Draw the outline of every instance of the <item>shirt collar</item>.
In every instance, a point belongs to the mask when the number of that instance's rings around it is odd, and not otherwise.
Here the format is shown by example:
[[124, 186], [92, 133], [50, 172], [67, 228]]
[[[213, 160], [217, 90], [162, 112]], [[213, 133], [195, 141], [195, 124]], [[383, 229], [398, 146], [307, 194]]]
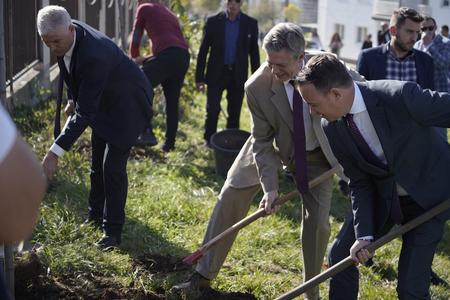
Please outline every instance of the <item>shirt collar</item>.
[[76, 41], [76, 30], [74, 27], [74, 36], [73, 43], [71, 47], [66, 53], [64, 56], [64, 57], [68, 58], [72, 58], [71, 57], [73, 53], [74, 48]]
[[363, 112], [367, 110], [365, 103], [358, 85], [355, 82], [354, 85], [355, 92], [352, 106], [349, 112], [351, 114], [355, 114]]

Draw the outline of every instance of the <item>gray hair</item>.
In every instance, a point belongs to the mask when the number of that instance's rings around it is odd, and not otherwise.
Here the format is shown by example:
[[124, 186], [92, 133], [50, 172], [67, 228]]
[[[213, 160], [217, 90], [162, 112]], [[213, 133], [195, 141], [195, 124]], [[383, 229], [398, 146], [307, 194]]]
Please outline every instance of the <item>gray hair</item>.
[[263, 49], [267, 52], [278, 52], [284, 49], [286, 49], [294, 58], [298, 58], [298, 55], [304, 52], [305, 46], [305, 41], [302, 29], [298, 25], [291, 23], [279, 23], [272, 28], [267, 34], [264, 38], [263, 43]]
[[68, 28], [72, 23], [71, 17], [65, 8], [61, 6], [53, 5], [49, 5], [39, 10], [37, 17], [37, 27], [38, 31], [41, 36], [49, 33], [57, 31], [63, 28]]

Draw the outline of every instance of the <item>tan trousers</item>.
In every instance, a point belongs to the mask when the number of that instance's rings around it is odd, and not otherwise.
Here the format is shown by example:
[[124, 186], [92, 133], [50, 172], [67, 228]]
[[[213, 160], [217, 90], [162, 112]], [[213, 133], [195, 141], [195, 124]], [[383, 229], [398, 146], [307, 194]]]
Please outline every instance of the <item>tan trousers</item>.
[[[331, 202], [332, 190], [332, 179], [330, 178], [315, 187], [303, 196], [303, 204], [302, 213], [303, 217], [301, 238], [302, 244], [302, 251], [304, 263], [304, 279], [305, 281], [320, 273], [330, 234], [329, 214]], [[260, 189], [260, 185], [253, 186], [242, 188], [234, 188], [225, 183], [222, 189], [208, 225], [204, 240], [204, 244], [246, 216], [253, 198]], [[197, 272], [209, 279], [214, 279], [217, 275], [237, 235], [237, 233], [224, 239], [208, 251], [205, 256], [200, 259], [196, 269]], [[321, 151], [314, 151], [308, 154], [307, 163], [308, 179], [310, 180], [320, 175], [331, 168]], [[319, 287], [310, 290], [306, 294], [308, 299], [319, 299]]]

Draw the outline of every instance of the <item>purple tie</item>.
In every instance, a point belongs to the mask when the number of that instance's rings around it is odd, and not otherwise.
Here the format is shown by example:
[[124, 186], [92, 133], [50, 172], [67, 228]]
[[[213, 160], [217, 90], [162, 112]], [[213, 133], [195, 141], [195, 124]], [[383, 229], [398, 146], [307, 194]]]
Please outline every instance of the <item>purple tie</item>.
[[290, 83], [294, 86], [293, 99], [293, 112], [294, 134], [294, 144], [295, 164], [296, 168], [295, 177], [297, 188], [301, 194], [305, 194], [308, 190], [307, 170], [306, 159], [306, 142], [304, 125], [303, 112], [303, 101], [300, 94], [296, 88], [294, 83], [291, 81]]
[[[344, 117], [346, 125], [349, 129], [354, 140], [360, 152], [365, 159], [370, 163], [382, 169], [387, 170], [387, 166], [376, 156], [370, 148], [355, 123], [353, 119], [353, 114], [348, 114]], [[401, 224], [403, 217], [398, 196], [396, 191], [396, 187], [394, 187], [395, 190], [392, 199], [390, 213], [391, 219], [397, 224]]]

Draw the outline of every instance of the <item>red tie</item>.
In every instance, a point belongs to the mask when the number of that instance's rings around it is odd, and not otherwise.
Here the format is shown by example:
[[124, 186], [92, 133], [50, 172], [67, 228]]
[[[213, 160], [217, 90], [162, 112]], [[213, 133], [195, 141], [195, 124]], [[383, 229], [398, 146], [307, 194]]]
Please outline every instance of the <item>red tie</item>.
[[306, 157], [306, 142], [304, 125], [303, 112], [303, 100], [300, 94], [296, 88], [294, 83], [291, 81], [290, 83], [294, 86], [293, 99], [293, 112], [294, 134], [294, 147], [295, 163], [296, 169], [295, 176], [297, 187], [300, 193], [305, 194], [308, 190], [307, 170]]

